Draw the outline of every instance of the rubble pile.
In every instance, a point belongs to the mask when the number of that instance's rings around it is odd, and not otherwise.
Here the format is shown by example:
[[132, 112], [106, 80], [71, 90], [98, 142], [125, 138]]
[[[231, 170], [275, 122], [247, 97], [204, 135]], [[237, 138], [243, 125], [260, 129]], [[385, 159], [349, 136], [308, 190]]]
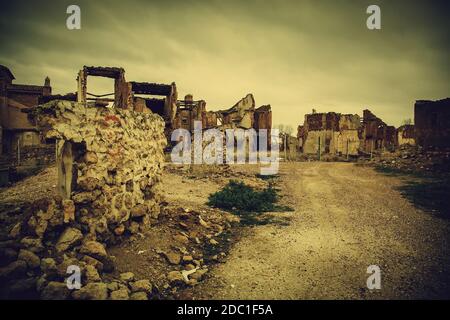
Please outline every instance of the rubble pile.
[[[124, 235], [132, 234], [148, 229], [157, 218], [160, 212], [161, 193], [158, 187], [161, 177], [164, 158], [163, 151], [166, 141], [163, 133], [164, 123], [158, 115], [147, 113], [139, 113], [124, 109], [102, 107], [66, 101], [53, 101], [35, 108], [32, 115], [47, 138], [58, 139], [58, 155], [60, 195], [35, 201], [24, 214], [24, 219], [11, 228], [8, 239], [0, 243], [1, 266], [0, 273], [0, 286], [7, 289], [0, 292], [6, 297], [37, 295], [44, 299], [65, 299], [70, 297], [76, 299], [137, 298], [147, 298], [152, 289], [148, 280], [131, 281], [131, 279], [108, 283], [102, 282], [102, 273], [114, 271], [114, 258], [106, 252], [106, 245], [119, 241]], [[69, 291], [64, 281], [69, 266], [78, 266], [82, 272], [83, 287], [79, 290]]]
[[387, 152], [373, 158], [373, 162], [383, 168], [388, 168], [398, 170], [405, 172], [414, 173], [426, 172], [433, 173], [442, 173], [447, 174], [450, 170], [450, 151], [440, 151], [424, 150], [420, 147], [407, 145], [402, 145], [394, 152]]

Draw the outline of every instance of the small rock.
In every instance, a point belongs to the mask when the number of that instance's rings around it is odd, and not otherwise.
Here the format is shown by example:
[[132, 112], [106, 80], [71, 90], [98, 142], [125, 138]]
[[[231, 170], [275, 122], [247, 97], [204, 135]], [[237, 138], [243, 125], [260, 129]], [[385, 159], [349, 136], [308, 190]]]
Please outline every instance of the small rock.
[[42, 260], [41, 258], [41, 262], [40, 266], [43, 273], [48, 274], [56, 273], [57, 272], [57, 268], [56, 261], [52, 258], [43, 258]]
[[179, 271], [173, 271], [168, 273], [167, 277], [169, 281], [169, 282], [172, 286], [184, 283], [184, 278], [181, 272]]
[[148, 300], [147, 294], [144, 292], [135, 292], [130, 295], [130, 300]]
[[103, 271], [104, 266], [103, 263], [96, 259], [86, 255], [82, 257], [81, 261], [85, 262], [86, 264], [94, 266], [99, 272]]
[[135, 277], [134, 273], [130, 272], [124, 272], [126, 273], [121, 273], [120, 276], [120, 280], [121, 280], [128, 283], [128, 282], [133, 281]]
[[107, 283], [107, 287], [109, 291], [116, 291], [120, 289], [121, 289], [121, 288], [118, 282], [117, 281], [113, 281], [109, 283]]
[[139, 281], [132, 282], [130, 283], [130, 287], [132, 292], [137, 292], [142, 291], [148, 293], [146, 294], [150, 294], [152, 291], [152, 286], [149, 280], [137, 280]]
[[166, 258], [169, 262], [170, 263], [174, 265], [178, 265], [181, 261], [181, 256], [178, 254], [172, 251], [171, 251], [167, 253], [165, 252], [163, 253]]
[[72, 295], [73, 298], [79, 300], [106, 300], [108, 297], [108, 293], [107, 286], [105, 283], [97, 282], [95, 283], [89, 283], [80, 289], [73, 292]]
[[83, 237], [83, 235], [80, 230], [70, 227], [64, 230], [64, 231], [59, 238], [56, 245], [56, 250], [59, 252], [63, 252], [71, 248], [79, 243]]
[[219, 244], [215, 239], [211, 239], [209, 240], [210, 244], [215, 245]]
[[48, 285], [42, 290], [41, 295], [41, 299], [46, 300], [64, 300], [68, 298], [70, 294], [70, 292], [68, 288], [67, 287], [66, 283], [52, 281], [48, 283]]
[[183, 256], [183, 258], [182, 258], [184, 263], [188, 263], [193, 262], [193, 257], [189, 255], [185, 255], [187, 256]]
[[114, 229], [114, 233], [119, 236], [123, 234], [125, 230], [125, 226], [122, 224], [120, 225]]
[[192, 279], [194, 279], [198, 281], [202, 280], [202, 279], [204, 276], [208, 271], [208, 269], [200, 269], [198, 270], [189, 277]]
[[209, 226], [206, 221], [203, 220], [201, 216], [199, 216], [199, 221], [200, 225], [201, 225], [206, 228], [209, 228]]
[[20, 242], [24, 247], [31, 251], [35, 253], [41, 252], [44, 248], [41, 239], [37, 238], [25, 237]]
[[75, 220], [75, 206], [73, 201], [68, 199], [64, 199], [62, 202], [63, 208], [63, 219], [64, 223], [68, 223]]
[[103, 262], [105, 262], [103, 260], [108, 256], [106, 252], [105, 247], [100, 243], [96, 241], [86, 241], [82, 246], [79, 253], [86, 254]]
[[22, 222], [18, 222], [18, 223], [14, 225], [12, 229], [10, 230], [9, 235], [11, 238], [15, 238], [14, 239], [19, 237], [21, 232]]
[[143, 204], [140, 204], [135, 206], [131, 209], [130, 213], [132, 218], [140, 217], [144, 216], [147, 212], [148, 211], [148, 207], [147, 206]]
[[129, 294], [127, 289], [117, 289], [119, 290], [112, 291], [110, 295], [110, 299], [113, 300], [128, 300], [129, 298]]
[[18, 259], [26, 262], [29, 268], [34, 269], [40, 266], [40, 258], [34, 253], [30, 251], [25, 249], [21, 249], [18, 256]]
[[100, 282], [101, 280], [101, 278], [97, 270], [94, 266], [90, 265], [86, 265], [85, 268], [85, 273], [86, 279], [88, 283], [93, 282]]
[[189, 241], [188, 237], [184, 236], [180, 234], [176, 235], [175, 234], [174, 239], [175, 241], [180, 242], [184, 244], [188, 244], [189, 242]]

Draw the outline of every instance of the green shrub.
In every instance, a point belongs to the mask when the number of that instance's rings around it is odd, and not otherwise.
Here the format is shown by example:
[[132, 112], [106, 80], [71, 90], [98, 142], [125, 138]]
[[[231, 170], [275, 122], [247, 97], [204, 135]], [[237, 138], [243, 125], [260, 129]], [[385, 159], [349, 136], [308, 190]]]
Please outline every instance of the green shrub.
[[272, 211], [276, 208], [275, 205], [277, 198], [276, 190], [271, 185], [267, 188], [261, 191], [254, 190], [253, 188], [235, 180], [231, 180], [223, 189], [210, 195], [208, 201], [208, 205], [227, 210], [238, 212], [259, 212]]

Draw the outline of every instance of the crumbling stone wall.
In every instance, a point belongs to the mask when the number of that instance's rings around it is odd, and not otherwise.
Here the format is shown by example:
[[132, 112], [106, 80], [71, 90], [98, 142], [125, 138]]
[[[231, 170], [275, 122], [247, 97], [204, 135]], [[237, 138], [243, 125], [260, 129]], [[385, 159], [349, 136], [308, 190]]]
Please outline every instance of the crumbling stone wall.
[[47, 138], [58, 139], [58, 186], [62, 197], [73, 201], [76, 208], [77, 221], [87, 228], [89, 233], [106, 240], [115, 235], [120, 236], [126, 230], [137, 232], [139, 224], [147, 225], [152, 218], [158, 218], [160, 195], [158, 187], [162, 172], [163, 151], [166, 141], [163, 132], [165, 123], [158, 115], [147, 113], [139, 113], [125, 109], [101, 107], [66, 101], [54, 101], [36, 108], [35, 115], [37, 125], [44, 131]]
[[316, 154], [319, 150], [319, 140], [320, 142], [320, 153], [357, 155], [360, 145], [358, 132], [360, 125], [360, 119], [358, 115], [344, 114], [330, 112], [328, 113], [315, 113], [305, 115], [305, 120], [304, 125], [298, 134], [302, 141], [302, 149], [305, 154]]
[[[118, 241], [124, 235], [144, 231], [160, 213], [161, 194], [159, 187], [164, 159], [163, 151], [166, 141], [164, 134], [164, 122], [160, 116], [149, 113], [140, 113], [126, 109], [99, 107], [94, 104], [87, 104], [68, 101], [52, 101], [34, 109], [31, 115], [46, 137], [58, 140], [58, 197], [50, 196], [33, 203], [24, 214], [24, 218], [10, 230], [8, 245], [12, 248], [13, 256], [17, 256], [16, 249], [20, 249], [17, 260], [0, 269], [0, 287], [11, 292], [19, 282], [21, 286], [30, 284], [29, 292], [37, 291], [42, 299], [63, 299], [71, 297], [77, 299], [106, 299], [108, 295], [107, 283], [102, 282], [103, 273], [114, 270], [114, 257], [107, 254], [106, 245]], [[70, 292], [64, 283], [68, 265], [79, 266], [83, 274], [83, 289]]]

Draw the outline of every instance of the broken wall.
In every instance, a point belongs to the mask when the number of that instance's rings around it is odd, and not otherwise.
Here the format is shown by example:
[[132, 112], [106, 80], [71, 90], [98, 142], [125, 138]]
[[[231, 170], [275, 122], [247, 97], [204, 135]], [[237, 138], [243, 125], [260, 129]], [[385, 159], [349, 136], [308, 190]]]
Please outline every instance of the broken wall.
[[358, 115], [344, 114], [330, 112], [328, 113], [317, 113], [305, 115], [305, 119], [304, 126], [299, 127], [298, 137], [302, 142], [301, 148], [305, 154], [314, 154], [318, 153], [320, 143], [320, 153], [357, 155], [360, 145], [358, 132], [360, 125], [360, 119]]
[[419, 146], [426, 148], [430, 148], [445, 149], [450, 148], [450, 98], [435, 101], [423, 100], [416, 101], [414, 109], [414, 118], [416, 141]]
[[53, 101], [37, 107], [33, 114], [39, 127], [47, 138], [58, 139], [58, 187], [61, 197], [72, 200], [76, 210], [73, 221], [81, 224], [81, 229], [92, 237], [107, 241], [121, 235], [126, 231], [134, 233], [158, 217], [161, 195], [158, 187], [161, 177], [164, 159], [163, 152], [166, 142], [164, 134], [164, 122], [160, 116], [149, 113], [140, 113], [125, 109], [100, 107], [67, 101]]

